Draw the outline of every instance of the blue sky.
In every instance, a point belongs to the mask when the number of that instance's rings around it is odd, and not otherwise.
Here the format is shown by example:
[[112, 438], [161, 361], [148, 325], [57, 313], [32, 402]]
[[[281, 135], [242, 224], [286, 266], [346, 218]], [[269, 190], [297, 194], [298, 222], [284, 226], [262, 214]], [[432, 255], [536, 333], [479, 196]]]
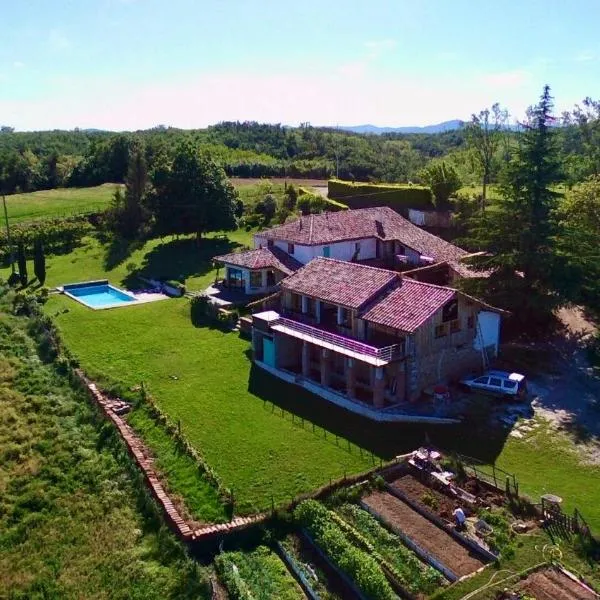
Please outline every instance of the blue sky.
[[520, 118], [528, 105], [535, 102], [544, 83], [551, 84], [558, 112], [589, 96], [600, 98], [600, 0], [503, 0], [389, 0], [259, 0], [0, 0], [2, 35], [0, 45], [0, 122], [21, 129], [92, 127], [118, 130], [144, 128], [162, 124], [184, 127], [200, 127], [223, 120], [253, 120], [291, 124], [308, 121], [315, 125], [335, 124], [419, 125], [463, 118], [497, 101], [508, 107], [514, 118]]

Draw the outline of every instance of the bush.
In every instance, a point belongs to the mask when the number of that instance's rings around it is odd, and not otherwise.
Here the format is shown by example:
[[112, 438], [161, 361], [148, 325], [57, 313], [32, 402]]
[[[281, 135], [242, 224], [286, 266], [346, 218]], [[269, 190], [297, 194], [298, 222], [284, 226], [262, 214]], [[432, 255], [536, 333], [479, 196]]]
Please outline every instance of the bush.
[[356, 183], [332, 179], [328, 181], [328, 195], [331, 200], [340, 200], [351, 209], [384, 206], [388, 206], [399, 212], [408, 211], [409, 208], [424, 210], [431, 210], [435, 208], [432, 191], [429, 187], [409, 184], [382, 184]]
[[190, 314], [192, 323], [196, 326], [206, 323], [209, 319], [210, 301], [206, 295], [199, 295], [192, 297], [190, 304]]
[[184, 284], [179, 281], [175, 280], [167, 280], [163, 282], [163, 283], [168, 286], [177, 290], [183, 295], [186, 293], [186, 288]]

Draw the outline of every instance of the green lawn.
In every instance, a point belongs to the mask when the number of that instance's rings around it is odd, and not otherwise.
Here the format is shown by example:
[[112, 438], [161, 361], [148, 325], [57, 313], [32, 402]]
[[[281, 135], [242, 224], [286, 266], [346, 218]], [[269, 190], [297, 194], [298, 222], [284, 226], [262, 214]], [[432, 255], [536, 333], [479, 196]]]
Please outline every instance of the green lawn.
[[[118, 184], [104, 184], [96, 187], [80, 188], [64, 188], [21, 194], [17, 194], [6, 196], [7, 209], [10, 223], [46, 218], [63, 217], [78, 214], [105, 210], [109, 205], [115, 190]], [[3, 210], [0, 210], [0, 225], [4, 226], [5, 221]]]
[[[338, 444], [344, 446], [346, 438], [386, 459], [423, 443], [426, 432], [434, 443], [487, 461], [496, 459], [500, 467], [517, 474], [523, 491], [535, 499], [546, 490], [563, 496], [568, 510], [578, 507], [595, 531], [600, 531], [600, 487], [589, 484], [600, 475], [599, 467], [582, 464], [571, 441], [541, 428], [534, 438], [521, 440], [472, 427], [448, 429], [372, 424], [298, 391], [252, 372], [247, 357], [248, 343], [231, 334], [225, 334], [213, 329], [196, 329], [189, 323], [187, 301], [165, 301], [150, 305], [95, 312], [64, 298], [53, 298], [47, 307], [51, 315], [64, 308], [69, 311], [56, 317], [68, 344], [96, 377], [133, 384], [145, 379], [160, 405], [175, 419], [180, 418], [189, 437], [246, 508], [269, 505], [271, 484], [275, 500], [286, 500], [290, 494], [308, 490], [344, 473], [362, 469], [371, 459], [354, 456], [335, 446], [335, 435], [319, 440], [312, 432], [312, 423], [339, 436]], [[198, 246], [192, 238], [153, 240], [136, 249], [111, 249], [92, 239], [69, 255], [48, 257], [48, 286], [105, 277], [119, 286], [130, 282], [129, 267], [154, 276], [184, 277], [189, 289], [202, 289], [215, 278], [208, 257], [252, 244], [252, 232], [240, 231], [229, 233], [229, 241], [210, 235]], [[288, 410], [285, 420], [277, 408], [272, 415], [260, 402], [265, 397]], [[304, 419], [310, 434], [290, 422], [290, 412]], [[7, 277], [8, 270], [0, 270], [0, 277]], [[180, 378], [176, 381], [168, 377], [173, 374]]]
[[29, 320], [9, 315], [10, 301], [0, 298], [0, 598], [12, 599], [89, 598], [123, 600], [138, 598], [157, 600], [167, 598], [210, 598], [202, 570], [185, 555], [183, 548], [161, 522], [156, 508], [148, 499], [140, 476], [133, 468], [126, 452], [111, 428], [98, 417], [85, 393], [71, 389], [66, 377], [59, 376], [53, 366], [43, 364], [37, 356], [35, 342], [27, 335]]
[[[252, 372], [247, 354], [249, 344], [234, 333], [224, 333], [216, 329], [192, 327], [189, 317], [189, 303], [185, 298], [107, 311], [93, 311], [65, 297], [51, 297], [46, 311], [53, 316], [68, 346], [92, 377], [106, 383], [116, 382], [128, 387], [144, 381], [160, 406], [175, 420], [181, 420], [184, 435], [199, 449], [227, 486], [233, 489], [237, 513], [270, 508], [272, 496], [275, 503], [288, 501], [297, 494], [310, 491], [342, 475], [366, 470], [371, 464], [370, 458], [330, 435], [325, 439], [323, 432], [285, 418], [247, 388], [261, 386], [261, 373]], [[305, 397], [296, 390], [276, 381], [269, 381], [270, 392], [283, 398], [295, 395], [298, 400]]]
[[[215, 272], [210, 261], [212, 256], [233, 251], [252, 244], [253, 231], [248, 232], [243, 229], [228, 233], [228, 239], [222, 239], [215, 233], [203, 239], [199, 247], [193, 237], [154, 239], [142, 244], [131, 244], [128, 248], [121, 245], [103, 245], [95, 237], [86, 238], [83, 245], [67, 255], [51, 256], [47, 258], [47, 274], [46, 285], [50, 287], [81, 281], [107, 278], [114, 284], [127, 286], [139, 284], [130, 275], [130, 270], [137, 270], [143, 275], [159, 278], [182, 278], [190, 290], [202, 290], [214, 280]], [[7, 278], [10, 271], [6, 266], [0, 269], [0, 277]]]

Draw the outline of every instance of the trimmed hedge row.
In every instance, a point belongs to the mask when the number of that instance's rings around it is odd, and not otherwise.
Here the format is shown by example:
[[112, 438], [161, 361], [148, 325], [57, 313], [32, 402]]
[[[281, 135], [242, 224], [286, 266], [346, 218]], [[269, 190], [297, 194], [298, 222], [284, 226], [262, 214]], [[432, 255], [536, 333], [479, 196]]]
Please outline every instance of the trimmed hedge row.
[[328, 195], [330, 199], [340, 200], [351, 209], [383, 206], [387, 206], [399, 211], [406, 211], [410, 208], [425, 210], [431, 210], [435, 208], [434, 199], [431, 189], [425, 186], [404, 184], [384, 184], [356, 183], [334, 179], [329, 179], [328, 184]]
[[342, 210], [348, 210], [349, 207], [347, 205], [332, 199], [325, 198], [320, 195], [316, 194], [316, 192], [308, 188], [304, 187], [298, 187], [298, 196], [299, 198], [303, 196], [308, 195], [312, 197], [318, 198], [317, 202], [322, 207], [324, 211], [335, 212]]

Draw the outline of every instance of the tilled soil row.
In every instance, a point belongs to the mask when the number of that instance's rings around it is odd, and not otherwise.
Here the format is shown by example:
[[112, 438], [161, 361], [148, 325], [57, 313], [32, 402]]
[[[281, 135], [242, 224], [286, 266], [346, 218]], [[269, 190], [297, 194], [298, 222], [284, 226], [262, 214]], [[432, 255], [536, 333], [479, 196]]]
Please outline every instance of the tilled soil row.
[[429, 521], [403, 502], [386, 492], [376, 492], [363, 499], [367, 505], [381, 515], [384, 519], [404, 533], [443, 565], [460, 577], [470, 574], [486, 564], [478, 557], [458, 542], [449, 534]]
[[519, 589], [527, 592], [532, 595], [538, 600], [598, 600], [600, 596], [580, 585], [562, 572], [556, 569], [547, 569], [545, 570], [536, 572], [527, 577], [520, 585]]

